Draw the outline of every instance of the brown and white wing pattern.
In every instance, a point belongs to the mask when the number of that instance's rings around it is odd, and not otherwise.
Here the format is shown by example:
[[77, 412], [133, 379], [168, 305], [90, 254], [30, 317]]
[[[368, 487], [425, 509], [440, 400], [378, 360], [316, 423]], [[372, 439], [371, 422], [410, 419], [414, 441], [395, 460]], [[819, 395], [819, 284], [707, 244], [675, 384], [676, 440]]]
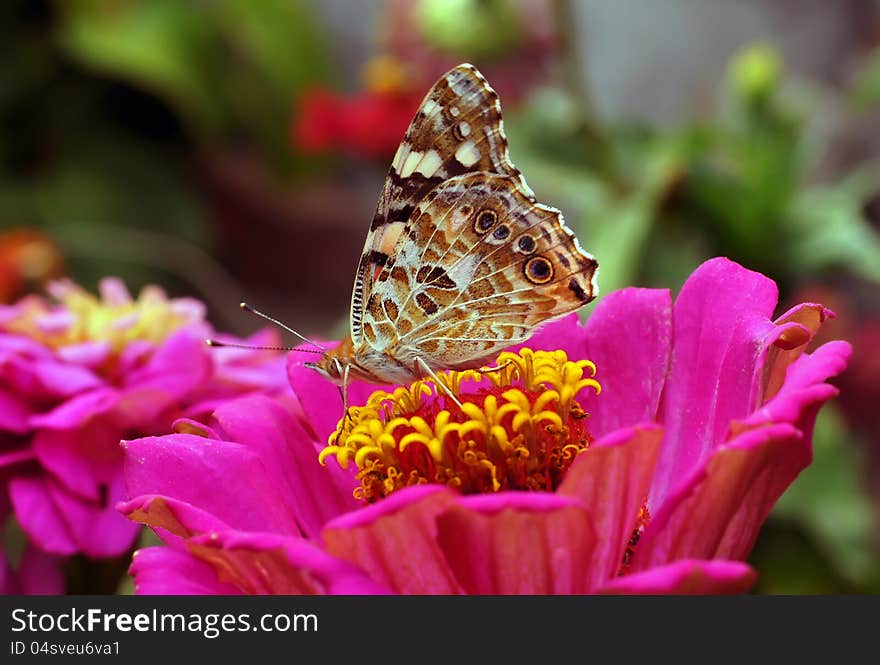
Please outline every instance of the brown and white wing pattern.
[[502, 175], [530, 201], [534, 201], [534, 196], [523, 177], [510, 161], [498, 96], [472, 64], [463, 64], [447, 72], [428, 92], [404, 137], [390, 167], [364, 247], [357, 270], [352, 294], [350, 320], [352, 339], [356, 347], [361, 341], [362, 329], [367, 301], [372, 293], [374, 280], [393, 254], [400, 238], [404, 235], [416, 207], [430, 191], [448, 179], [468, 173], [481, 172]]
[[400, 237], [372, 284], [363, 317], [362, 333], [366, 343], [407, 366], [418, 356], [433, 368], [467, 368], [511, 345], [526, 340], [538, 325], [581, 307], [596, 296], [597, 261], [583, 250], [557, 210], [535, 202], [521, 190], [514, 176], [474, 173], [448, 179], [434, 188], [412, 211], [405, 236]]

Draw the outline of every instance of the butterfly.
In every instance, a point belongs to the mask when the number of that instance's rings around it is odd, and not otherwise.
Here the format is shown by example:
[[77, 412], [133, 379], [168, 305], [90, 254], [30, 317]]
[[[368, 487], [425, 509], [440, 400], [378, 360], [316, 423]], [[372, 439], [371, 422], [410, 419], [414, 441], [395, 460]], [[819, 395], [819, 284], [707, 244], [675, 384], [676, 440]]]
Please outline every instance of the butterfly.
[[400, 384], [436, 375], [437, 370], [478, 368], [505, 348], [527, 340], [539, 325], [582, 307], [597, 296], [598, 261], [583, 249], [558, 210], [540, 203], [509, 156], [498, 95], [473, 65], [463, 63], [441, 76], [424, 98], [391, 163], [356, 271], [350, 309], [350, 334], [337, 347], [324, 352], [319, 363], [305, 363], [344, 389], [354, 377], [371, 383]]

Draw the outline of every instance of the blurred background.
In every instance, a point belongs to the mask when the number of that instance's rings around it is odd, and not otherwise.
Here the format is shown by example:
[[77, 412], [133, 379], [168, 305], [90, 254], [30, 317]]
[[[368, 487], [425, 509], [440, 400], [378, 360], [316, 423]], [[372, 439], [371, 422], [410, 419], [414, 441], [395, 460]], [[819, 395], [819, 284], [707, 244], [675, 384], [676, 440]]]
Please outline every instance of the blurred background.
[[92, 289], [102, 275], [120, 275], [134, 288], [157, 282], [173, 294], [203, 298], [217, 328], [241, 334], [261, 327], [236, 307], [245, 299], [306, 333], [336, 337], [345, 332], [353, 273], [388, 165], [421, 98], [439, 74], [464, 60], [475, 63], [501, 95], [512, 156], [541, 200], [562, 209], [588, 250], [600, 258], [602, 293], [630, 285], [677, 287], [706, 258], [723, 254], [778, 281], [782, 312], [797, 301], [820, 301], [838, 313], [821, 335], [850, 340], [856, 349], [850, 368], [838, 381], [843, 396], [821, 412], [815, 436], [815, 460], [778, 504], [751, 558], [761, 573], [758, 593], [880, 593], [880, 126], [880, 0], [664, 0], [660, 2], [597, 0], [212, 0], [6, 0], [0, 7], [0, 302], [10, 302], [64, 274]]

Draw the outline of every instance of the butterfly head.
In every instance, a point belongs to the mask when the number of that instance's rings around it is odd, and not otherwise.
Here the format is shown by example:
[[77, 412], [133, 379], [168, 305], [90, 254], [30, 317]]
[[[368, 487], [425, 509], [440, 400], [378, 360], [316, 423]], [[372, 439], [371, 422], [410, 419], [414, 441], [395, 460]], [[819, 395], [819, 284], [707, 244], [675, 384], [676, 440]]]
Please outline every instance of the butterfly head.
[[342, 343], [333, 349], [325, 350], [318, 361], [305, 363], [305, 366], [314, 370], [328, 380], [335, 384], [339, 385], [343, 385], [345, 370], [346, 366], [354, 366], [352, 355], [353, 345], [350, 337], [342, 341]]
[[328, 380], [336, 384], [341, 384], [343, 380], [344, 369], [344, 365], [340, 359], [325, 352], [320, 361], [316, 362], [305, 363], [305, 366], [310, 368], [316, 371]]

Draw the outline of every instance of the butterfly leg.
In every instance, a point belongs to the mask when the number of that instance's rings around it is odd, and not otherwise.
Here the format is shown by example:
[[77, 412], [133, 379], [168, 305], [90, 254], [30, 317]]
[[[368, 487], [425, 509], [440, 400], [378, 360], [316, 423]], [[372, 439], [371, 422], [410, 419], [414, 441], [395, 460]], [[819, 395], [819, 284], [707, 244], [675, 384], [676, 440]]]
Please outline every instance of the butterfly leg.
[[417, 357], [415, 363], [420, 372], [426, 374], [434, 381], [436, 386], [447, 394], [459, 408], [462, 408], [462, 404], [430, 367], [421, 357]]
[[343, 404], [344, 418], [348, 421], [351, 417], [349, 412], [348, 399], [348, 391], [350, 372], [350, 364], [345, 364], [342, 375], [342, 384], [339, 388]]

